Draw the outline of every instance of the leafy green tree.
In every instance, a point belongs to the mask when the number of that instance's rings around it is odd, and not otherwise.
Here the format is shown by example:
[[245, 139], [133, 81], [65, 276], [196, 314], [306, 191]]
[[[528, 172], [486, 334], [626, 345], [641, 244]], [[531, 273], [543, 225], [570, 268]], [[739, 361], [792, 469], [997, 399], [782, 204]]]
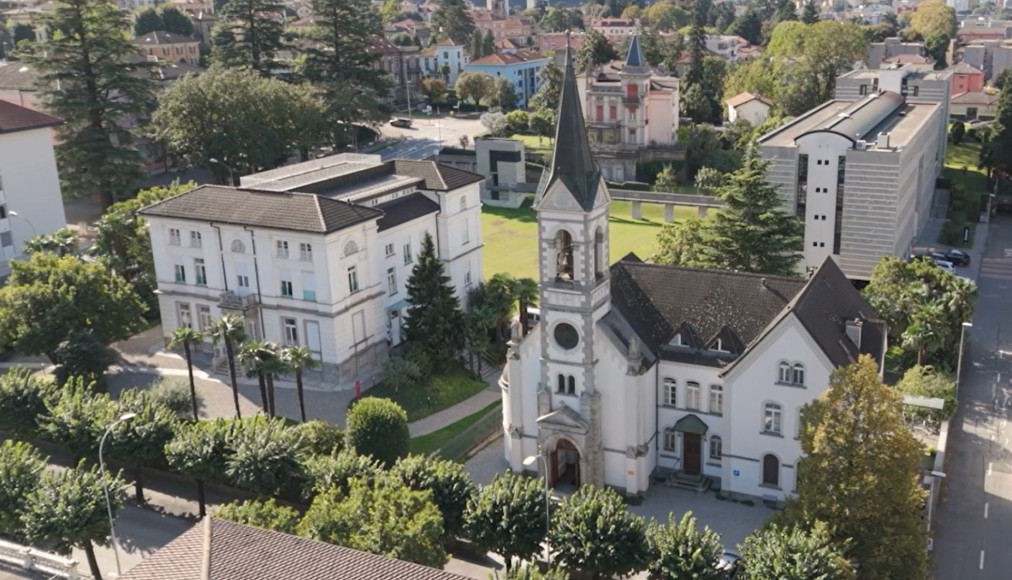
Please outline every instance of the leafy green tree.
[[500, 137], [506, 134], [508, 127], [505, 116], [500, 112], [486, 112], [481, 115], [480, 119], [481, 123], [486, 129], [489, 136]]
[[941, 410], [917, 408], [908, 406], [904, 411], [906, 415], [912, 414], [937, 420], [941, 420], [949, 418], [954, 414], [957, 407], [957, 401], [955, 395], [955, 381], [952, 375], [938, 371], [933, 367], [916, 365], [905, 372], [902, 378], [896, 385], [896, 389], [905, 395], [921, 397], [938, 398], [944, 400], [944, 405]]
[[991, 132], [981, 150], [981, 166], [989, 169], [989, 184], [990, 182], [991, 168], [1006, 176], [1012, 174], [1012, 90], [1003, 90], [1000, 94], [995, 119], [991, 126]]
[[71, 331], [64, 341], [59, 344], [54, 354], [53, 362], [57, 364], [54, 374], [57, 382], [61, 384], [74, 376], [81, 377], [88, 381], [99, 381], [107, 368], [118, 359], [118, 354], [106, 344], [90, 329]]
[[570, 573], [561, 568], [554, 567], [542, 572], [536, 563], [531, 563], [525, 566], [519, 566], [508, 569], [502, 576], [497, 570], [489, 575], [489, 580], [570, 580]]
[[302, 453], [301, 444], [297, 431], [286, 426], [285, 420], [258, 416], [238, 420], [228, 439], [228, 444], [232, 452], [226, 459], [226, 473], [234, 485], [251, 491], [261, 498], [292, 488], [302, 476], [300, 457]]
[[347, 494], [352, 480], [359, 480], [369, 483], [384, 476], [384, 469], [382, 465], [370, 456], [357, 455], [352, 449], [344, 449], [330, 455], [313, 455], [304, 457], [303, 468], [306, 475], [306, 485], [302, 491], [302, 495], [304, 499], [310, 500], [319, 494], [335, 488], [342, 494]]
[[0, 336], [5, 344], [12, 345], [25, 354], [45, 355], [60, 365], [58, 353], [61, 344], [76, 333], [89, 332], [104, 345], [130, 337], [142, 324], [143, 304], [126, 281], [108, 271], [100, 264], [83, 262], [72, 256], [60, 257], [50, 254], [33, 254], [27, 262], [11, 261], [12, 271], [0, 293]]
[[164, 457], [164, 448], [174, 437], [174, 427], [178, 420], [172, 411], [164, 406], [153, 404], [137, 391], [125, 391], [119, 402], [119, 414], [130, 412], [137, 414], [132, 420], [120, 422], [109, 436], [108, 447], [111, 454], [132, 469], [135, 483], [135, 499], [140, 505], [145, 503], [143, 484], [143, 467], [157, 462]]
[[901, 397], [895, 390], [882, 384], [876, 362], [863, 354], [856, 363], [836, 370], [831, 375], [829, 389], [802, 410], [801, 442], [804, 458], [798, 464], [798, 500], [789, 502], [784, 521], [811, 526], [818, 520], [830, 525], [834, 542], [853, 541], [843, 554], [854, 563], [864, 579], [922, 579], [927, 571], [926, 536], [922, 514], [926, 494], [917, 480], [924, 447], [903, 424]]
[[658, 234], [655, 243], [657, 250], [651, 257], [650, 261], [659, 264], [665, 264], [692, 267], [701, 267], [701, 258], [702, 232], [705, 221], [694, 216], [684, 220], [664, 225]]
[[950, 139], [953, 145], [959, 145], [963, 139], [965, 134], [965, 124], [961, 121], [957, 121], [952, 124], [949, 134]]
[[21, 518], [25, 512], [29, 495], [39, 486], [46, 461], [39, 453], [37, 449], [27, 442], [15, 441], [8, 439], [0, 443], [0, 530], [3, 530], [3, 534], [16, 541], [23, 540]]
[[183, 475], [194, 479], [197, 485], [199, 510], [199, 517], [203, 518], [206, 514], [205, 483], [209, 481], [224, 480], [226, 469], [228, 449], [227, 437], [232, 423], [220, 419], [212, 421], [200, 421], [178, 424], [173, 438], [164, 448], [165, 457], [170, 467], [175, 471]]
[[496, 87], [494, 79], [486, 73], [476, 72], [466, 72], [459, 75], [454, 86], [454, 90], [458, 98], [462, 100], [472, 99], [476, 107], [482, 99], [490, 98], [495, 95]]
[[442, 79], [433, 77], [431, 78], [423, 79], [421, 83], [421, 91], [427, 102], [430, 106], [434, 105], [446, 96], [447, 90], [447, 83]]
[[484, 487], [469, 501], [465, 517], [467, 534], [475, 544], [484, 550], [493, 551], [504, 557], [507, 571], [512, 570], [514, 557], [525, 561], [538, 553], [547, 532], [547, 508], [543, 484], [536, 479], [507, 472], [495, 476], [490, 484]]
[[161, 17], [155, 7], [150, 6], [137, 12], [135, 18], [133, 28], [135, 37], [141, 37], [153, 31], [165, 31], [164, 23]]
[[[652, 29], [659, 31], [670, 31], [677, 30], [685, 26], [689, 25], [692, 18], [689, 12], [673, 2], [656, 2], [645, 9], [644, 15], [649, 22]], [[649, 62], [659, 64], [653, 60]]]
[[685, 82], [687, 86], [698, 85], [703, 81], [703, 62], [706, 52], [705, 42], [706, 38], [705, 28], [706, 18], [709, 2], [697, 1], [694, 5], [693, 17], [687, 40], [687, 49], [690, 60], [690, 64], [685, 76]]
[[521, 133], [527, 130], [530, 124], [530, 116], [526, 111], [520, 110], [515, 110], [506, 114], [506, 119], [509, 130], [512, 133]]
[[97, 465], [86, 470], [82, 461], [75, 469], [44, 471], [38, 486], [28, 495], [21, 521], [27, 536], [34, 543], [47, 543], [57, 552], [68, 556], [73, 548], [80, 548], [85, 552], [92, 577], [96, 580], [101, 580], [101, 573], [94, 551], [94, 545], [110, 546], [109, 525], [106, 496], [111, 499], [111, 509], [114, 514], [123, 506], [122, 489], [123, 483], [117, 476], [103, 478]]
[[410, 439], [406, 412], [396, 403], [387, 399], [363, 397], [348, 412], [346, 427], [346, 435], [349, 446], [358, 454], [371, 456], [387, 467], [392, 466], [398, 459], [407, 455], [410, 447]]
[[443, 531], [442, 518], [438, 509], [431, 501], [432, 494], [428, 491], [414, 491], [393, 478], [383, 478], [370, 483], [352, 478], [347, 494], [335, 487], [317, 496], [297, 528], [300, 535], [372, 553], [434, 567], [441, 567], [449, 558], [442, 545]]
[[495, 38], [491, 29], [487, 29], [482, 39], [482, 51], [484, 55], [490, 55], [496, 53]]
[[293, 535], [300, 520], [300, 513], [291, 507], [279, 505], [272, 498], [264, 501], [255, 500], [235, 501], [221, 506], [216, 512], [216, 517], [238, 523]]
[[518, 99], [513, 82], [509, 79], [500, 77], [494, 80], [494, 88], [492, 96], [492, 101], [494, 105], [504, 110], [514, 109], [517, 105]]
[[935, 69], [939, 70], [947, 67], [946, 58], [950, 43], [951, 37], [940, 31], [936, 31], [926, 37], [924, 43], [925, 49], [930, 56], [935, 59]]
[[[408, 343], [417, 345], [427, 354], [435, 369], [444, 370], [452, 367], [463, 344], [460, 329], [463, 325], [463, 316], [460, 310], [459, 301], [447, 275], [443, 263], [436, 254], [432, 237], [426, 233], [415, 265], [407, 282], [407, 300], [409, 304], [405, 318], [404, 337]], [[3, 295], [0, 289], [0, 300]]]
[[550, 136], [554, 133], [555, 120], [560, 104], [563, 75], [563, 70], [551, 60], [541, 69], [541, 84], [537, 92], [531, 99], [530, 105], [536, 112], [532, 118], [539, 117], [538, 126], [532, 125], [532, 129], [540, 136]]
[[[797, 21], [780, 22], [773, 30], [765, 56], [776, 60], [791, 63], [789, 77], [795, 91], [805, 97], [804, 102], [791, 108], [784, 107], [789, 114], [798, 114], [831, 99], [835, 89], [836, 77], [842, 72], [850, 69], [854, 63], [864, 59], [867, 54], [868, 42], [858, 25], [825, 20], [808, 25]], [[782, 96], [777, 100], [785, 101]]]
[[345, 434], [338, 425], [321, 420], [312, 420], [301, 423], [295, 428], [307, 453], [321, 455], [330, 455], [341, 452], [345, 447]]
[[594, 30], [587, 32], [574, 59], [574, 69], [579, 74], [616, 59], [619, 57], [618, 53], [615, 48], [601, 32]]
[[946, 346], [949, 335], [947, 324], [946, 313], [941, 304], [934, 302], [919, 305], [912, 314], [909, 324], [901, 336], [901, 343], [904, 348], [916, 352], [917, 365], [926, 364], [928, 357]]
[[168, 3], [157, 6], [157, 12], [162, 22], [164, 31], [171, 33], [189, 37], [193, 35], [194, 31], [194, 26], [192, 20], [187, 15], [174, 5]]
[[679, 185], [678, 173], [674, 168], [672, 164], [669, 163], [664, 165], [663, 170], [656, 175], [655, 188], [657, 191], [676, 192]]
[[463, 0], [440, 0], [437, 10], [433, 13], [430, 26], [432, 31], [437, 31], [438, 38], [449, 39], [459, 42], [463, 42], [468, 39], [474, 34], [475, 28], [474, 22], [469, 10], [469, 4]]
[[958, 27], [955, 10], [940, 0], [930, 0], [918, 4], [910, 20], [910, 26], [919, 33], [922, 38], [927, 39], [936, 33], [940, 33], [950, 38], [955, 37]]
[[819, 9], [814, 0], [805, 0], [800, 20], [805, 24], [814, 24], [820, 20], [820, 14]]
[[468, 504], [478, 491], [476, 485], [461, 464], [448, 460], [431, 459], [417, 454], [399, 459], [390, 472], [411, 489], [418, 491], [431, 491], [433, 501], [442, 515], [445, 538], [450, 541], [463, 531], [465, 523], [464, 517]]
[[716, 567], [723, 550], [719, 535], [707, 527], [701, 531], [697, 527], [697, 521], [691, 512], [686, 512], [680, 522], [676, 521], [671, 513], [666, 526], [651, 520], [646, 533], [650, 556], [647, 568], [650, 580], [665, 580], [673, 578], [691, 578], [697, 580], [723, 580], [725, 573]]
[[283, 36], [283, 24], [275, 16], [284, 11], [284, 4], [276, 0], [229, 0], [218, 11], [219, 22], [212, 36], [212, 46], [211, 57], [212, 61], [225, 67], [252, 70], [265, 76], [270, 75], [276, 64], [275, 58], [284, 45]]
[[685, 169], [686, 181], [693, 182], [697, 173], [702, 167], [710, 167], [725, 173], [730, 173], [740, 168], [741, 164], [736, 152], [725, 149], [719, 133], [710, 124], [696, 124], [687, 128], [685, 142], [686, 146]]
[[853, 567], [844, 554], [849, 545], [848, 541], [834, 542], [827, 524], [816, 521], [810, 530], [794, 527], [788, 528], [773, 524], [756, 531], [745, 540], [742, 560], [745, 576], [751, 580], [806, 580], [817, 579], [850, 580], [856, 577]]
[[301, 419], [304, 424], [307, 420], [304, 398], [303, 378], [303, 374], [306, 369], [312, 369], [321, 367], [320, 362], [313, 358], [312, 354], [307, 346], [296, 346], [284, 349], [282, 357], [294, 374], [295, 378]]
[[146, 69], [146, 62], [136, 62], [141, 50], [126, 37], [131, 28], [129, 15], [112, 3], [96, 0], [59, 0], [51, 10], [36, 15], [34, 25], [63, 34], [53, 34], [44, 42], [30, 42], [24, 57], [29, 66], [36, 71], [42, 103], [46, 111], [64, 120], [56, 129], [59, 144], [56, 151], [63, 194], [69, 197], [100, 195], [103, 207], [108, 207], [121, 197], [130, 193], [144, 175], [142, 154], [134, 145], [129, 127], [132, 119], [145, 116], [151, 106], [153, 85], [148, 75], [137, 73]]
[[237, 351], [246, 340], [246, 334], [243, 319], [237, 315], [228, 314], [215, 322], [208, 332], [214, 345], [223, 344], [226, 355], [236, 414], [236, 418], [241, 418], [236, 365]]
[[256, 71], [213, 68], [198, 76], [184, 76], [159, 96], [159, 106], [152, 118], [152, 133], [172, 155], [187, 166], [204, 168], [222, 181], [283, 164], [293, 148], [310, 148], [323, 142], [325, 136], [322, 129], [324, 114], [322, 103], [304, 87], [261, 76]]
[[550, 544], [557, 555], [558, 561], [571, 569], [580, 569], [593, 574], [595, 578], [621, 576], [627, 576], [645, 569], [649, 560], [649, 552], [642, 518], [629, 512], [624, 501], [615, 491], [609, 488], [598, 488], [592, 485], [583, 485], [578, 491], [564, 501], [554, 517], [550, 534]]
[[752, 44], [757, 45], [761, 44], [762, 38], [762, 30], [763, 26], [757, 10], [753, 9], [748, 9], [740, 16], [736, 18], [729, 29], [729, 33], [739, 36]]
[[477, 32], [471, 35], [470, 46], [472, 60], [476, 60], [482, 58], [487, 55], [484, 51], [483, 38], [480, 33]]
[[90, 387], [80, 379], [73, 379], [61, 388], [59, 398], [47, 403], [47, 413], [39, 419], [40, 432], [45, 439], [66, 446], [71, 452], [76, 460], [96, 456], [101, 438], [105, 430], [117, 417], [116, 406], [106, 393], [93, 393]]
[[1012, 69], [1005, 68], [992, 79], [991, 84], [993, 87], [1000, 91], [1004, 91], [1008, 84], [1009, 78], [1012, 77]]
[[188, 376], [190, 391], [192, 399], [192, 408], [193, 418], [196, 422], [199, 418], [198, 412], [199, 408], [198, 398], [195, 385], [193, 370], [192, 351], [204, 342], [204, 334], [195, 330], [190, 327], [183, 327], [175, 331], [171, 336], [169, 343], [169, 348], [177, 348], [182, 347], [187, 365]]
[[0, 377], [0, 430], [19, 438], [30, 438], [40, 431], [40, 419], [48, 412], [47, 403], [53, 402], [58, 393], [50, 382], [35, 376], [26, 368], [21, 367], [12, 369]]
[[[164, 406], [171, 411], [176, 418], [184, 420], [191, 419], [193, 415], [194, 401], [185, 380], [181, 380], [174, 377], [159, 377], [147, 389], [131, 389], [141, 392], [151, 404]], [[202, 398], [198, 395], [196, 399], [196, 405], [198, 410], [202, 408], [204, 403]], [[120, 398], [124, 396], [121, 391]]]
[[23, 248], [23, 254], [28, 255], [36, 253], [50, 253], [61, 257], [76, 254], [79, 249], [78, 241], [74, 232], [68, 228], [63, 228], [52, 233], [39, 235], [25, 242]]
[[776, 188], [765, 181], [769, 163], [761, 158], [754, 146], [747, 152], [742, 168], [728, 177], [728, 184], [717, 190], [717, 197], [725, 203], [724, 207], [706, 222], [701, 230], [700, 261], [705, 267], [788, 276], [797, 275], [796, 264], [801, 257], [802, 225], [796, 218], [781, 211], [782, 203]]
[[[542, 109], [535, 112], [530, 118], [530, 127], [539, 136], [539, 145], [541, 144], [544, 137], [552, 138], [554, 127], [554, 113]], [[543, 84], [542, 89], [545, 88]]]

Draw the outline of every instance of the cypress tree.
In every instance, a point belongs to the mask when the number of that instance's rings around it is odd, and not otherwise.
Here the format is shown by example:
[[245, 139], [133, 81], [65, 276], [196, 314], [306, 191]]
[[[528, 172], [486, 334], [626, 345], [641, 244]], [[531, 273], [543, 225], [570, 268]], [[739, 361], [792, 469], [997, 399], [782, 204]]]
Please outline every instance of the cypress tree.
[[212, 60], [227, 67], [257, 70], [265, 76], [270, 74], [274, 64], [275, 55], [282, 47], [283, 25], [278, 18], [284, 11], [284, 4], [275, 0], [229, 0], [222, 8], [219, 14], [222, 23], [217, 26], [213, 37]]
[[704, 266], [712, 268], [790, 276], [797, 274], [796, 264], [801, 258], [803, 226], [797, 218], [784, 212], [781, 199], [776, 188], [767, 182], [766, 177], [769, 162], [763, 160], [754, 146], [747, 151], [742, 168], [728, 176], [728, 184], [717, 190], [717, 197], [725, 202], [725, 206], [710, 219], [703, 228], [699, 260]]
[[430, 358], [435, 369], [446, 369], [452, 366], [463, 346], [463, 318], [458, 299], [442, 264], [436, 253], [431, 235], [426, 234], [418, 260], [407, 283], [407, 299], [410, 304], [406, 314], [404, 334], [407, 343], [416, 346]]

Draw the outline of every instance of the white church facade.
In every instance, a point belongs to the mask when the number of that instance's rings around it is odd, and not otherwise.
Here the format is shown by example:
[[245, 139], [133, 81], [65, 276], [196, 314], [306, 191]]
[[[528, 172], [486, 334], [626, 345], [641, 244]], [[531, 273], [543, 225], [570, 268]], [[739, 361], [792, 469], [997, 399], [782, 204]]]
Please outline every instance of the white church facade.
[[652, 482], [673, 480], [700, 486], [716, 483], [727, 492], [781, 501], [796, 491], [796, 467], [801, 454], [799, 430], [800, 409], [827, 389], [830, 372], [866, 353], [882, 363], [886, 346], [886, 327], [830, 258], [807, 279], [646, 264], [631, 254], [609, 267], [607, 262], [610, 195], [590, 152], [571, 63], [567, 62], [550, 177], [537, 197], [541, 321], [530, 330], [516, 328], [500, 385], [503, 391], [504, 454], [512, 470], [524, 472], [527, 457], [542, 455], [547, 461], [534, 463], [553, 485], [603, 484], [633, 494], [644, 492]]

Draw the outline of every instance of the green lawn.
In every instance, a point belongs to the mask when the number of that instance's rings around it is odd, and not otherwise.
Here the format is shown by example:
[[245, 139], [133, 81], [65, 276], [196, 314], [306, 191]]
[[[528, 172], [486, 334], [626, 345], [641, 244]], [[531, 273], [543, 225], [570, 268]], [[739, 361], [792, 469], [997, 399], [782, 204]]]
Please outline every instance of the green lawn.
[[977, 167], [980, 143], [963, 141], [960, 145], [947, 144], [945, 166], [945, 175], [954, 183], [963, 185], [968, 193], [982, 193], [987, 191], [986, 173]]
[[480, 411], [476, 412], [434, 432], [411, 439], [410, 452], [414, 454], [428, 455], [439, 450], [455, 437], [494, 409], [501, 407], [501, 401], [496, 401]]
[[[535, 213], [528, 205], [519, 209], [498, 208], [485, 205], [482, 210], [482, 234], [485, 245], [483, 254], [485, 278], [489, 278], [496, 273], [506, 272], [518, 277], [529, 277], [537, 279], [537, 234]], [[615, 201], [611, 203], [610, 236], [610, 261], [614, 262], [630, 252], [634, 252], [644, 260], [652, 254], [655, 237], [663, 224], [664, 210], [661, 204], [642, 204], [642, 220], [631, 219], [631, 202]], [[675, 220], [682, 220], [697, 214], [696, 208], [675, 206]]]
[[550, 156], [552, 152], [551, 150], [553, 138], [547, 137], [540, 138], [536, 135], [514, 134], [509, 138], [521, 141], [524, 145], [527, 152], [531, 152], [538, 153], [545, 156]]
[[[415, 421], [452, 406], [478, 393], [488, 386], [486, 382], [474, 379], [471, 374], [462, 368], [442, 375], [433, 376], [427, 384], [414, 388], [403, 388], [395, 392], [391, 384], [384, 382], [366, 391], [362, 396], [386, 398], [398, 403], [407, 413], [409, 422]], [[356, 402], [353, 398], [350, 407]]]

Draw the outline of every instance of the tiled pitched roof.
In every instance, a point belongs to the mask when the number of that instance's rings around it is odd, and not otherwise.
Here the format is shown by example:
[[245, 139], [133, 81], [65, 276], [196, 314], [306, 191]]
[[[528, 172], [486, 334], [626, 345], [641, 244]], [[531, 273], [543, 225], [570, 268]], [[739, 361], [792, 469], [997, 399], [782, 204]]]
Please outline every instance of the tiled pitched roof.
[[503, 52], [498, 52], [469, 62], [467, 66], [476, 65], [508, 65], [539, 60], [547, 59], [547, 57], [537, 53], [521, 50], [515, 53]]
[[138, 37], [133, 40], [134, 44], [143, 45], [169, 45], [198, 42], [195, 38], [162, 31], [153, 31], [141, 37]]
[[208, 185], [204, 185], [144, 208], [139, 212], [144, 215], [222, 223], [273, 229], [325, 234], [337, 231], [359, 223], [380, 218], [383, 214], [379, 210], [312, 194], [272, 192]]
[[991, 94], [984, 92], [963, 92], [950, 98], [950, 103], [955, 104], [978, 105], [994, 105], [999, 99], [999, 94]]
[[441, 47], [446, 47], [463, 46], [463, 44], [457, 42], [452, 39], [447, 38], [439, 41], [434, 46]]
[[418, 177], [425, 180], [424, 189], [435, 191], [447, 191], [459, 188], [472, 183], [476, 183], [485, 180], [482, 175], [453, 167], [448, 165], [426, 160], [409, 160], [399, 159], [393, 161], [394, 167], [394, 173], [411, 177]]
[[426, 215], [437, 213], [440, 209], [438, 204], [419, 192], [375, 206], [379, 210], [383, 211], [385, 215], [378, 220], [378, 231], [384, 231]]
[[122, 580], [416, 580], [466, 580], [462, 576], [420, 565], [282, 533], [208, 517], [122, 576]]
[[773, 103], [767, 99], [758, 95], [747, 92], [744, 92], [724, 100], [726, 104], [731, 107], [737, 107], [756, 99], [769, 106], [773, 106]]
[[22, 61], [13, 61], [6, 63], [0, 62], [0, 89], [11, 90], [21, 90], [32, 91], [37, 90], [36, 85], [37, 73]]
[[980, 70], [965, 62], [961, 62], [944, 69], [950, 71], [954, 74], [984, 74]]
[[0, 99], [0, 134], [4, 134], [53, 126], [63, 123], [61, 119]]

